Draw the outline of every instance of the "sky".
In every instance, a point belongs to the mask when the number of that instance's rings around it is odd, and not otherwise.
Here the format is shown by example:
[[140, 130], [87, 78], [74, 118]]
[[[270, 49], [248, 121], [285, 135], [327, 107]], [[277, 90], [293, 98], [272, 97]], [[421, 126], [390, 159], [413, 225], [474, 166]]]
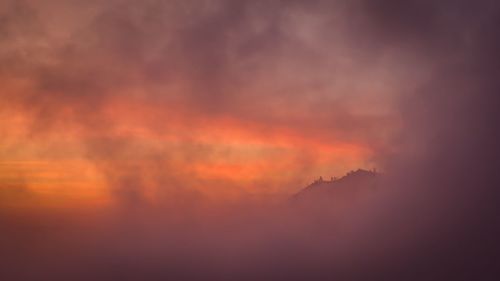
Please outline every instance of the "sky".
[[[41, 277], [52, 280], [350, 280], [498, 280], [500, 254], [499, 183], [499, 48], [500, 5], [494, 0], [356, 0], [352, 1], [294, 0], [230, 0], [198, 1], [66, 0], [22, 1], [0, 0], [0, 230], [0, 280], [33, 280]], [[290, 196], [319, 177], [339, 176], [359, 168], [380, 170], [377, 189], [336, 199], [331, 204], [293, 205]]]
[[398, 90], [412, 87], [406, 80], [424, 75], [416, 63], [412, 70], [404, 66], [408, 60], [418, 60], [395, 46], [394, 52], [368, 41], [367, 34], [357, 34], [350, 25], [366, 25], [366, 19], [351, 16], [349, 3], [293, 1], [286, 3], [278, 1], [29, 1], [1, 1], [0, 74], [2, 89], [0, 128], [1, 135], [0, 178], [5, 193], [22, 195], [24, 190], [60, 202], [82, 199], [104, 200], [109, 194], [124, 189], [148, 200], [157, 192], [186, 192], [217, 200], [253, 196], [273, 197], [292, 194], [318, 177], [340, 176], [353, 169], [381, 167], [375, 154], [389, 149], [399, 125], [399, 113], [394, 107]]

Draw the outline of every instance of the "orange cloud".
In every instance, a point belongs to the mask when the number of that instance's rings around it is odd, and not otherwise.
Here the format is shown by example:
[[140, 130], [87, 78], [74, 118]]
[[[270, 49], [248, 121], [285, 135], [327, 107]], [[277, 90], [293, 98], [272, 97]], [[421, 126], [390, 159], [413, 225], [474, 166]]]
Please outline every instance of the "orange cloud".
[[[129, 3], [116, 9], [116, 3], [105, 4], [85, 2], [78, 6], [73, 3], [25, 2], [18, 4], [11, 1], [0, 11], [6, 36], [0, 36], [0, 80], [2, 87], [0, 103], [0, 156], [4, 177], [0, 184], [6, 185], [16, 178], [16, 183], [47, 194], [85, 193], [140, 198], [142, 193], [152, 194], [179, 187], [223, 197], [225, 191], [290, 193], [318, 176], [338, 175], [355, 168], [370, 166], [374, 151], [385, 146], [396, 125], [388, 102], [398, 85], [386, 69], [399, 64], [391, 59], [381, 58], [372, 63], [359, 55], [367, 45], [355, 50], [356, 41], [340, 25], [332, 32], [328, 19], [317, 21], [302, 12], [318, 12], [320, 17], [328, 16], [311, 7], [288, 6], [263, 13], [229, 16], [236, 10], [245, 11], [255, 5], [250, 1], [238, 2], [233, 8], [223, 5], [214, 10], [189, 1], [191, 16], [175, 12], [179, 7], [173, 4]], [[148, 19], [154, 6], [154, 12], [170, 15]], [[322, 34], [337, 34], [330, 38]]]

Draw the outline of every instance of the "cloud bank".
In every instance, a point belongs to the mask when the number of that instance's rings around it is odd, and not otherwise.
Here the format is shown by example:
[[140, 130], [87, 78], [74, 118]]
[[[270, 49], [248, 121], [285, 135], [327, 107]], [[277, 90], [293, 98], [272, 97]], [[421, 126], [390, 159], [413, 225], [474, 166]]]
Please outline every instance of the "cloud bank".
[[[498, 176], [498, 74], [500, 41], [495, 35], [500, 7], [493, 1], [404, 1], [378, 0], [346, 2], [340, 1], [145, 1], [138, 3], [126, 1], [2, 2], [0, 72], [4, 87], [2, 109], [23, 113], [1, 128], [8, 133], [5, 144], [16, 142], [16, 134], [35, 138], [66, 135], [82, 142], [82, 154], [105, 174], [123, 207], [114, 212], [92, 216], [39, 215], [41, 223], [31, 215], [14, 215], [6, 211], [1, 222], [6, 230], [2, 240], [7, 276], [11, 279], [46, 275], [54, 279], [137, 280], [235, 280], [378, 280], [495, 280], [498, 273]], [[253, 140], [274, 139], [295, 145], [304, 141], [302, 134], [308, 135], [306, 144], [351, 143], [375, 150], [374, 160], [386, 169], [385, 188], [371, 201], [353, 205], [339, 217], [326, 208], [323, 213], [256, 204], [204, 209], [192, 196], [170, 196], [177, 189], [168, 187], [166, 198], [174, 198], [178, 208], [137, 205], [151, 187], [176, 186], [177, 180], [186, 178], [176, 170], [176, 157], [193, 157], [213, 153], [213, 146], [199, 146], [200, 139], [222, 121], [232, 133], [239, 127], [251, 128]], [[172, 138], [172, 131], [184, 142], [191, 140], [180, 156], [161, 145], [155, 149], [136, 140], [139, 136], [162, 140]], [[316, 162], [316, 153], [292, 163]], [[392, 100], [400, 113], [401, 122], [394, 122]], [[386, 134], [395, 126], [400, 128], [398, 135]], [[128, 161], [142, 155], [145, 162]], [[194, 155], [192, 144], [199, 149]], [[214, 138], [224, 136], [221, 130]]]

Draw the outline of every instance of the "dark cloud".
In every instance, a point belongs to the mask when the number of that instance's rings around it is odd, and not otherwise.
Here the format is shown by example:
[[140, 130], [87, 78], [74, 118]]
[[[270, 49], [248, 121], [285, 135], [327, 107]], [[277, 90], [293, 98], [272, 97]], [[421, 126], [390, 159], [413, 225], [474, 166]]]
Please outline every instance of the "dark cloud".
[[[499, 272], [492, 265], [498, 257], [499, 246], [493, 237], [500, 230], [499, 223], [495, 218], [498, 211], [494, 198], [498, 198], [498, 179], [494, 171], [498, 169], [498, 135], [494, 128], [498, 118], [496, 108], [500, 100], [497, 95], [499, 85], [495, 69], [498, 64], [498, 57], [493, 51], [500, 41], [491, 33], [498, 21], [499, 6], [491, 1], [481, 1], [473, 3], [465, 1], [373, 1], [368, 4], [368, 18], [373, 21], [382, 39], [403, 46], [429, 60], [430, 78], [402, 100], [401, 107], [404, 119], [403, 144], [390, 169], [394, 176], [393, 188], [397, 194], [386, 199], [394, 202], [386, 209], [385, 218], [393, 218], [392, 224], [394, 228], [382, 231], [388, 244], [404, 243], [408, 246], [414, 241], [414, 246], [402, 249], [395, 259], [407, 261], [397, 266], [403, 279], [412, 280], [435, 278], [459, 280], [473, 278], [484, 280], [494, 280]], [[411, 233], [419, 236], [411, 239]], [[390, 212], [405, 213], [395, 215]]]

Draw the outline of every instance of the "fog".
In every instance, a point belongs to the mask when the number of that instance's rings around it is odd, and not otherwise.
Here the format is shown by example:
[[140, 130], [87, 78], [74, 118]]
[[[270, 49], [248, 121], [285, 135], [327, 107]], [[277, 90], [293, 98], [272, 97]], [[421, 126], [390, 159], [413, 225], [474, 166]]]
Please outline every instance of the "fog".
[[[339, 208], [334, 205], [320, 207], [292, 205], [285, 195], [281, 200], [251, 200], [243, 198], [230, 202], [213, 202], [194, 192], [175, 192], [167, 187], [180, 184], [161, 169], [153, 171], [138, 169], [114, 161], [130, 146], [120, 138], [113, 137], [100, 143], [85, 143], [90, 158], [114, 159], [112, 167], [97, 160], [96, 166], [107, 171], [114, 190], [115, 204], [99, 208], [0, 210], [1, 280], [360, 280], [497, 280], [500, 225], [498, 217], [498, 153], [499, 61], [500, 42], [496, 33], [500, 17], [500, 6], [493, 1], [403, 1], [375, 0], [349, 3], [318, 1], [291, 1], [301, 9], [311, 9], [325, 17], [341, 9], [350, 34], [359, 34], [353, 42], [368, 45], [359, 56], [378, 57], [381, 52], [402, 58], [405, 69], [419, 68], [414, 77], [405, 72], [403, 86], [398, 84], [395, 107], [402, 122], [401, 127], [388, 138], [376, 139], [374, 160], [383, 172], [380, 187], [371, 196], [355, 199]], [[45, 117], [44, 109], [72, 103], [71, 97], [40, 95], [34, 92], [31, 102], [18, 102]], [[354, 130], [333, 128], [341, 137], [369, 139], [374, 135], [361, 133], [367, 125], [344, 111], [343, 122], [361, 125]], [[208, 116], [229, 108], [211, 102], [232, 104], [235, 100], [200, 96], [193, 99]], [[153, 176], [156, 187], [165, 187], [165, 199], [154, 205], [141, 199], [143, 187]], [[198, 72], [201, 87], [223, 85], [224, 74], [208, 71], [202, 63]], [[87, 97], [85, 88], [78, 84], [84, 98], [72, 97], [81, 102], [76, 111], [83, 113], [97, 106], [108, 94]], [[99, 116], [92, 118], [77, 121], [85, 131], [100, 132], [108, 128]], [[217, 51], [224, 40], [217, 40], [194, 63], [218, 61]], [[239, 14], [221, 12], [226, 16], [215, 22], [213, 28], [232, 26]], [[224, 8], [237, 10], [248, 1], [219, 1]], [[272, 12], [287, 4], [280, 1], [261, 2]], [[171, 167], [168, 157], [159, 156], [150, 160], [162, 167]], [[187, 34], [188, 48], [197, 45], [195, 41], [206, 33]], [[272, 45], [283, 43], [271, 34], [272, 39], [260, 38], [259, 42]], [[134, 58], [134, 45], [124, 50], [116, 55]], [[107, 93], [107, 85], [91, 83], [90, 87], [97, 87], [96, 93]], [[2, 71], [17, 69], [2, 60]], [[148, 39], [139, 37], [134, 42], [147, 44]], [[50, 113], [43, 122], [54, 124]], [[275, 54], [264, 47], [266, 57]], [[147, 1], [154, 6], [161, 2]], [[127, 27], [119, 23], [111, 26]], [[40, 133], [35, 125], [34, 134]]]

